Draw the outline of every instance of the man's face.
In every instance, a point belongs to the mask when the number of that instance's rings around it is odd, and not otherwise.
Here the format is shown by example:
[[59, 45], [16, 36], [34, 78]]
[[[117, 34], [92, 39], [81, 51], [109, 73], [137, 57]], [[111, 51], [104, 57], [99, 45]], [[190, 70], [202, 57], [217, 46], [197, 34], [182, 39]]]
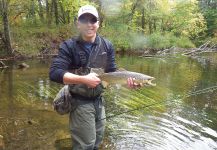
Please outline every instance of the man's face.
[[99, 27], [99, 22], [96, 17], [90, 14], [83, 14], [83, 15], [79, 17], [77, 25], [77, 27], [80, 32], [82, 36], [82, 37], [87, 39], [95, 37], [97, 30]]

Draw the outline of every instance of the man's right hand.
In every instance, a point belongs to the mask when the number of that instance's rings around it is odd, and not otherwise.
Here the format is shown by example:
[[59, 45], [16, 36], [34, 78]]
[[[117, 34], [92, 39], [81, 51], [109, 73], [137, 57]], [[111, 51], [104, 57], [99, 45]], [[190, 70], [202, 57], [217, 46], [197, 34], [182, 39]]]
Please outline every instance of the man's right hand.
[[90, 88], [94, 88], [102, 81], [97, 77], [99, 76], [95, 73], [89, 73], [88, 75], [82, 76], [83, 83], [85, 84]]
[[90, 73], [87, 75], [82, 76], [74, 74], [68, 72], [64, 74], [63, 80], [64, 84], [84, 84], [88, 86], [90, 88], [94, 88], [102, 81], [97, 77], [99, 76], [95, 73]]

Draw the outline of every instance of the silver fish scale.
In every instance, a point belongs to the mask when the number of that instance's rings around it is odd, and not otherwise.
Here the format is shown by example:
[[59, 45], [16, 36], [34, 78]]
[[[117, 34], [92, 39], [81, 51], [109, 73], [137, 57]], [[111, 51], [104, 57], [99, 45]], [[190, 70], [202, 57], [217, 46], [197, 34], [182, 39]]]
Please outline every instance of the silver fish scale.
[[106, 73], [103, 75], [108, 75], [116, 77], [129, 78], [130, 77], [141, 80], [154, 79], [153, 77], [146, 75], [145, 75], [141, 73], [134, 72], [128, 71], [118, 71], [116, 72]]

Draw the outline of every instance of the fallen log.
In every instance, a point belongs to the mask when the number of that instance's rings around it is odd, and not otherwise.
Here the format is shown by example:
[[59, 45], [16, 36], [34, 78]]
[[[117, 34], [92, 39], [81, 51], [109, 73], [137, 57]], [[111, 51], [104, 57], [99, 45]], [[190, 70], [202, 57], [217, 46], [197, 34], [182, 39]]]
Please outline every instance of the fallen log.
[[192, 50], [192, 51], [182, 54], [186, 56], [187, 55], [194, 55], [209, 51], [209, 50], [215, 46], [215, 44], [211, 45], [213, 46], [208, 47], [211, 43], [212, 42], [208, 41], [207, 42], [203, 44], [198, 48]]
[[4, 69], [9, 67], [3, 63], [5, 62], [1, 61], [0, 62], [0, 69]]

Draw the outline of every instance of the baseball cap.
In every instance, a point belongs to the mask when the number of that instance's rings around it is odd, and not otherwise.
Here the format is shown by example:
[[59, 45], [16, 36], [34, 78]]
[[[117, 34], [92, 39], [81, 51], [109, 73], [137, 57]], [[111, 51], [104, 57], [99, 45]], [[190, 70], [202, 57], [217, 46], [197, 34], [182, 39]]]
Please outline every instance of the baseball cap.
[[81, 7], [78, 12], [78, 18], [82, 15], [87, 13], [91, 14], [97, 18], [98, 20], [99, 15], [98, 17], [98, 13], [95, 7], [91, 5], [85, 5]]

